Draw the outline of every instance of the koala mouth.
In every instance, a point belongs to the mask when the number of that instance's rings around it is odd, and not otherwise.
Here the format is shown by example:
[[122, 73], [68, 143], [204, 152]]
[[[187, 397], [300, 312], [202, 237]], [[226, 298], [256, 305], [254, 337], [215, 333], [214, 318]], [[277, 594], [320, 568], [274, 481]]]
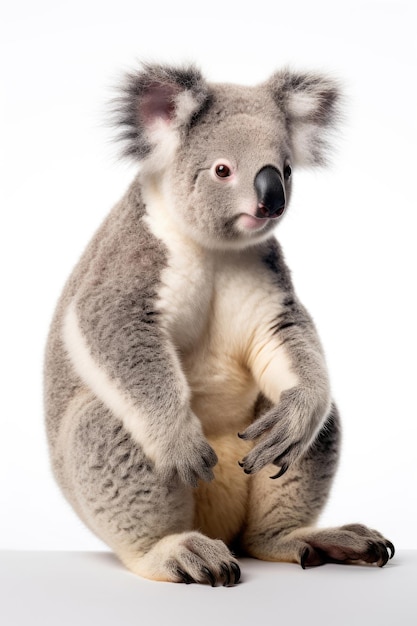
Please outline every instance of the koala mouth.
[[268, 217], [257, 217], [253, 215], [246, 213], [241, 213], [238, 217], [238, 221], [240, 225], [244, 230], [249, 231], [255, 231], [263, 229], [266, 225], [272, 221], [276, 220], [280, 216], [275, 215]]

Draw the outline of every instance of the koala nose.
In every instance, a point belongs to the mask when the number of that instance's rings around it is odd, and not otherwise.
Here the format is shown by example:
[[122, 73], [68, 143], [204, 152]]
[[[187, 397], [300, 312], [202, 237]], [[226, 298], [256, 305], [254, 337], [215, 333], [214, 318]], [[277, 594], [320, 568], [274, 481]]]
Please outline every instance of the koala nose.
[[257, 194], [258, 204], [256, 213], [256, 217], [265, 218], [274, 218], [280, 216], [284, 212], [285, 206], [285, 191], [282, 182], [281, 176], [278, 170], [271, 165], [267, 165], [258, 172], [255, 178], [254, 184]]

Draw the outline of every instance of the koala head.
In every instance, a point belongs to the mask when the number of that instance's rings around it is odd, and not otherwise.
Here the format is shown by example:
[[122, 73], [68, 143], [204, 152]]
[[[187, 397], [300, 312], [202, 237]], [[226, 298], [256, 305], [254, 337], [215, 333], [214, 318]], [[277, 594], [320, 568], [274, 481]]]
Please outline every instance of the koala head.
[[337, 115], [338, 89], [336, 83], [322, 75], [293, 73], [287, 70], [275, 73], [269, 80], [255, 87], [207, 83], [196, 67], [178, 68], [147, 64], [137, 73], [128, 74], [121, 96], [117, 101], [117, 120], [125, 146], [125, 154], [142, 162], [141, 185], [156, 192], [181, 228], [202, 245], [212, 248], [240, 248], [255, 244], [268, 237], [287, 210], [290, 196], [294, 170], [299, 166], [321, 165], [325, 162], [328, 133]]

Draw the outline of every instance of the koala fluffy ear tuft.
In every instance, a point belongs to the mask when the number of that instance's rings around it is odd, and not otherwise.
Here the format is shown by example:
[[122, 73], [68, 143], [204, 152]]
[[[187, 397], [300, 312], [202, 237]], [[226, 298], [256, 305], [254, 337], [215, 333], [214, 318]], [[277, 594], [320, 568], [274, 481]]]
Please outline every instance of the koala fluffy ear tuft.
[[116, 125], [121, 130], [119, 138], [124, 144], [123, 155], [141, 160], [151, 154], [154, 148], [163, 143], [167, 136], [178, 136], [178, 132], [188, 127], [203, 108], [208, 99], [208, 88], [199, 70], [192, 66], [180, 68], [151, 64], [143, 64], [140, 71], [127, 74], [119, 96], [114, 102], [113, 111]]
[[301, 166], [324, 165], [327, 160], [329, 132], [333, 130], [338, 121], [340, 101], [340, 90], [337, 81], [326, 76], [313, 73], [298, 73], [285, 70], [273, 75], [267, 83], [280, 110], [284, 113], [290, 135], [294, 162]]

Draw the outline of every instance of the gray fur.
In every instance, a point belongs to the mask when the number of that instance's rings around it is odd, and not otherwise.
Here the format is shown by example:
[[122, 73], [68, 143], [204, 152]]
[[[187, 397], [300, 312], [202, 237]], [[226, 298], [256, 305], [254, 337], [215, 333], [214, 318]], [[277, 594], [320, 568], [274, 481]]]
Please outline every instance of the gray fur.
[[[195, 67], [176, 68], [148, 65], [128, 76], [115, 106], [125, 154], [142, 162], [142, 168], [124, 197], [100, 227], [66, 284], [51, 326], [45, 360], [45, 400], [47, 429], [54, 472], [62, 491], [86, 524], [114, 550], [132, 571], [154, 579], [229, 585], [237, 582], [241, 573], [229, 545], [263, 559], [296, 561], [305, 566], [329, 560], [363, 560], [384, 565], [392, 545], [379, 534], [359, 525], [319, 531], [311, 528], [325, 502], [337, 463], [339, 444], [339, 417], [331, 399], [323, 352], [312, 319], [297, 298], [281, 249], [271, 233], [282, 217], [256, 222], [254, 178], [268, 164], [279, 173], [288, 207], [293, 177], [289, 167], [324, 163], [327, 146], [326, 135], [337, 117], [338, 86], [327, 77], [281, 71], [257, 88], [207, 83]], [[222, 535], [216, 531], [215, 517], [222, 514], [221, 498], [228, 489], [238, 512]], [[287, 367], [282, 380], [297, 381], [279, 393], [269, 386], [268, 367]], [[221, 181], [215, 172], [217, 160], [230, 164], [230, 180]], [[242, 399], [235, 416], [231, 407]], [[228, 323], [236, 315], [238, 328]]]
[[73, 469], [73, 488], [72, 498], [76, 501], [84, 519], [94, 532], [98, 532], [111, 547], [117, 550], [119, 545], [128, 541], [131, 551], [148, 551], [156, 541], [167, 534], [191, 529], [193, 513], [192, 494], [175, 476], [170, 482], [159, 480], [151, 464], [138, 446], [133, 446], [129, 434], [102, 404], [93, 397], [87, 397], [74, 416], [74, 429], [69, 442], [78, 452], [79, 460]]

